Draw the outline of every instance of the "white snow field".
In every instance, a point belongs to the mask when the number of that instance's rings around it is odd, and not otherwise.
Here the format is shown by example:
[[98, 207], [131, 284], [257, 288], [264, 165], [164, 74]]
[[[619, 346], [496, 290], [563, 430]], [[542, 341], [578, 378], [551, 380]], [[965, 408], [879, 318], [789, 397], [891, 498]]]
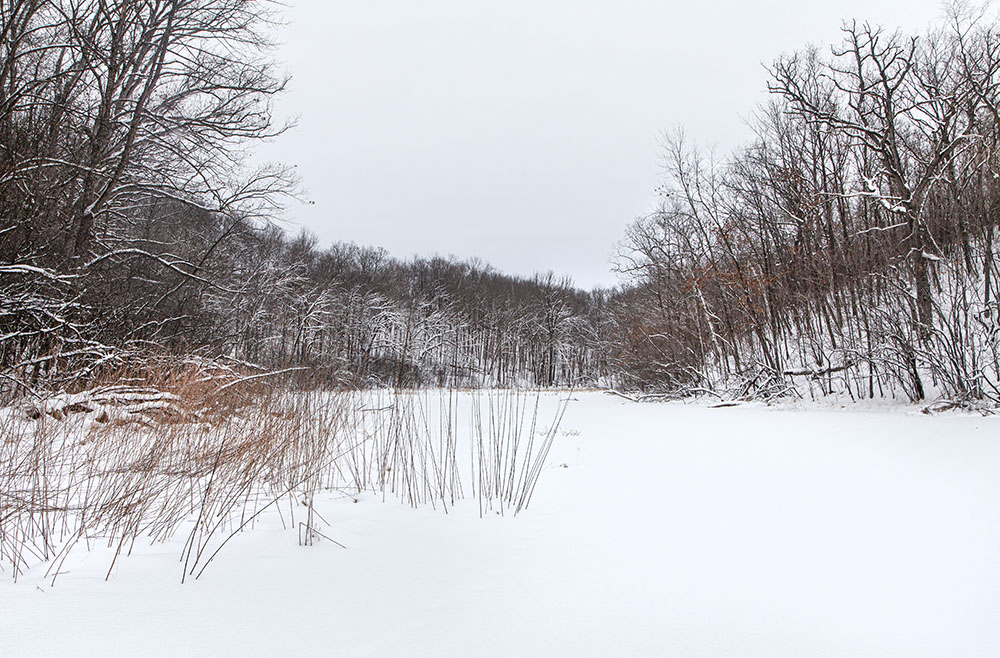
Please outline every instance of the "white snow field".
[[[322, 531], [348, 548], [326, 541], [300, 548], [294, 530], [282, 530], [276, 513], [230, 542], [201, 578], [180, 585], [182, 538], [138, 549], [117, 563], [108, 582], [104, 578], [112, 557], [108, 550], [77, 551], [53, 588], [38, 565], [15, 583], [6, 575], [0, 582], [0, 656], [5, 658], [151, 656], [487, 657], [896, 658], [1000, 657], [1000, 418], [968, 415], [923, 416], [911, 407], [878, 411], [851, 409], [801, 410], [673, 404], [636, 404], [595, 392], [576, 392], [570, 404], [529, 509], [515, 517], [480, 517], [474, 500], [448, 510], [410, 507], [370, 495], [355, 501], [331, 492], [317, 507], [330, 525]], [[566, 393], [543, 395], [547, 414]]]

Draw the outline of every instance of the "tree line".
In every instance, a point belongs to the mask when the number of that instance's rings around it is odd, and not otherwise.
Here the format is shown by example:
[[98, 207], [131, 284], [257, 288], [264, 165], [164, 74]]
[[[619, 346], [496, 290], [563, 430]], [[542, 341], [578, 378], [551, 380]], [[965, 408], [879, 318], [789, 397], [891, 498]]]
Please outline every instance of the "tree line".
[[439, 259], [398, 262], [381, 251], [340, 244], [321, 250], [308, 236], [288, 237], [274, 223], [283, 198], [295, 190], [289, 171], [276, 166], [248, 168], [247, 155], [255, 143], [285, 130], [273, 120], [270, 101], [287, 82], [276, 71], [268, 40], [275, 18], [273, 3], [238, 0], [0, 0], [0, 391], [7, 395], [48, 387], [82, 385], [100, 375], [161, 354], [224, 357], [238, 363], [299, 372], [301, 378], [329, 385], [522, 384], [551, 385], [594, 380], [610, 372], [600, 345], [602, 296], [580, 292], [551, 276], [527, 279], [505, 276], [484, 265]]
[[769, 68], [771, 98], [753, 118], [754, 140], [722, 158], [696, 147], [679, 131], [664, 140], [666, 172], [658, 210], [633, 222], [620, 245], [618, 289], [583, 291], [553, 276], [509, 276], [479, 262], [442, 258], [393, 259], [382, 250], [341, 243], [322, 248], [308, 235], [290, 236], [275, 223], [283, 200], [296, 189], [289, 172], [277, 166], [249, 167], [247, 157], [255, 142], [280, 134], [269, 104], [286, 84], [270, 56], [273, 4], [238, 0], [0, 0], [0, 396], [79, 385], [151, 358], [212, 358], [283, 373], [296, 382], [330, 386], [600, 385], [676, 394], [765, 397], [797, 392], [1000, 400], [1000, 328], [994, 234], [999, 212], [1000, 38], [995, 20], [954, 4], [941, 22], [919, 38], [851, 21], [831, 50], [807, 49], [781, 58]]
[[634, 223], [627, 234], [621, 266], [647, 310], [636, 314], [637, 339], [633, 344], [650, 371], [636, 374], [644, 384], [766, 395], [805, 389], [821, 394], [836, 390], [864, 398], [898, 393], [916, 401], [933, 394], [958, 399], [999, 399], [997, 275], [994, 235], [998, 217], [998, 146], [1000, 119], [1000, 37], [995, 20], [964, 5], [950, 5], [943, 20], [920, 38], [853, 21], [843, 25], [841, 41], [828, 52], [810, 48], [781, 58], [769, 69], [771, 98], [752, 121], [756, 138], [720, 162], [690, 144], [680, 132], [665, 140], [668, 178], [659, 211]]

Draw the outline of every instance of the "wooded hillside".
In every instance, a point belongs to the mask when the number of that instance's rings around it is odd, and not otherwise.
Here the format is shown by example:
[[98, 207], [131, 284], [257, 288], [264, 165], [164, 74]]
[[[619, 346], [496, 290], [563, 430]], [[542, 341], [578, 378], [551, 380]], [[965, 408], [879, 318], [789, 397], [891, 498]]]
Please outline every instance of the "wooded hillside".
[[515, 277], [480, 263], [441, 258], [401, 261], [380, 250], [344, 244], [322, 247], [306, 234], [291, 238], [279, 227], [280, 205], [296, 189], [290, 173], [278, 166], [250, 168], [246, 157], [255, 143], [285, 130], [273, 121], [269, 102], [285, 85], [270, 56], [271, 3], [236, 0], [0, 0], [0, 395], [9, 398], [31, 390], [73, 388], [156, 359], [191, 355], [285, 373], [296, 383], [327, 386], [603, 385], [665, 392], [767, 397], [797, 392], [1000, 401], [1000, 327], [994, 235], [1000, 211], [1000, 35], [992, 19], [958, 6], [925, 36], [904, 35], [860, 23], [847, 23], [833, 49], [808, 49], [778, 59], [770, 69], [771, 100], [753, 118], [755, 140], [725, 157], [703, 152], [678, 131], [665, 140], [666, 178], [658, 211], [634, 221], [619, 248], [620, 289], [585, 292], [554, 276]]

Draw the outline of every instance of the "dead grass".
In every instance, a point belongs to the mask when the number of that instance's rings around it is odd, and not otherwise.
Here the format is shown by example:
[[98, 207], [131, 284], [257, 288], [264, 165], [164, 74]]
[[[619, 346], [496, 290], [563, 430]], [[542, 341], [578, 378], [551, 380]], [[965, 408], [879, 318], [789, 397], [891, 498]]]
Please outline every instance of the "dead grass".
[[506, 390], [460, 395], [454, 391], [416, 392], [294, 392], [268, 385], [269, 378], [232, 370], [208, 370], [199, 364], [181, 369], [129, 373], [119, 381], [72, 393], [74, 404], [0, 408], [0, 567], [15, 579], [42, 563], [54, 583], [72, 552], [104, 543], [114, 552], [107, 573], [140, 542], [160, 542], [182, 535], [181, 579], [200, 576], [232, 539], [251, 528], [264, 511], [280, 506], [283, 523], [297, 532], [302, 545], [330, 537], [312, 503], [318, 492], [334, 489], [350, 492], [372, 491], [414, 506], [429, 505], [447, 510], [464, 497], [476, 498], [480, 512], [516, 513], [528, 507], [563, 410], [544, 431], [538, 429], [538, 395]]

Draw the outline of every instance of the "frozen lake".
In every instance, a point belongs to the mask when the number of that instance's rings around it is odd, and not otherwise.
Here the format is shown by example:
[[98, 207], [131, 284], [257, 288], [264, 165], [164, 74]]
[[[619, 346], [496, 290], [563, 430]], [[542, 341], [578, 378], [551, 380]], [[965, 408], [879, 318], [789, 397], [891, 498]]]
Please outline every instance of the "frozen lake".
[[[299, 548], [295, 530], [282, 530], [277, 512], [269, 512], [259, 527], [234, 539], [199, 580], [180, 585], [180, 539], [138, 549], [117, 563], [110, 581], [103, 581], [112, 555], [107, 548], [76, 552], [55, 587], [50, 587], [41, 564], [16, 583], [0, 578], [0, 656], [157, 656], [530, 657], [682, 656], [695, 658], [976, 657], [1000, 653], [1000, 418], [965, 415], [923, 416], [911, 407], [886, 410], [723, 408], [677, 404], [636, 404], [595, 392], [576, 392], [567, 411], [529, 509], [516, 517], [480, 516], [475, 501], [466, 501], [448, 511], [412, 508], [368, 494], [355, 499], [330, 492], [317, 505], [332, 541]], [[562, 394], [544, 394], [547, 419]]]

